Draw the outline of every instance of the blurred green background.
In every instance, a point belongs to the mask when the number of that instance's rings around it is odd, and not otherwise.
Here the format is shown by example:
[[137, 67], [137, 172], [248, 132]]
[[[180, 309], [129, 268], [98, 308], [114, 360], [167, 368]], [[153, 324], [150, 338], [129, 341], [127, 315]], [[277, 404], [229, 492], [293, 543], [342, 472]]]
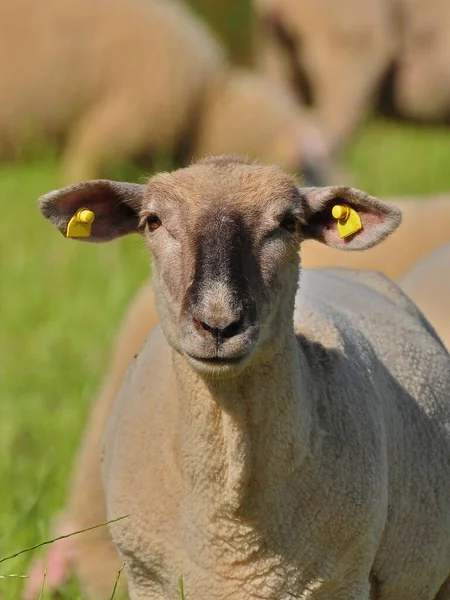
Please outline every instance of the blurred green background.
[[[45, 539], [50, 518], [62, 505], [66, 483], [79, 435], [108, 359], [108, 351], [119, 320], [130, 297], [150, 271], [148, 258], [139, 239], [127, 239], [104, 246], [76, 243], [63, 239], [39, 215], [36, 206], [37, 196], [58, 186], [57, 164], [50, 154], [26, 164], [0, 166], [0, 307], [1, 321], [0, 354], [0, 558]], [[375, 119], [370, 121], [349, 149], [347, 163], [359, 186], [376, 195], [424, 193], [450, 190], [450, 137], [447, 129], [400, 124]], [[251, 17], [247, 0], [192, 0], [195, 9], [209, 20], [226, 43], [236, 61], [249, 64], [251, 55]], [[0, 578], [0, 599], [19, 599], [20, 580]], [[0, 575], [25, 572], [31, 554], [0, 564]], [[70, 585], [62, 598], [74, 600], [79, 597], [75, 585]]]

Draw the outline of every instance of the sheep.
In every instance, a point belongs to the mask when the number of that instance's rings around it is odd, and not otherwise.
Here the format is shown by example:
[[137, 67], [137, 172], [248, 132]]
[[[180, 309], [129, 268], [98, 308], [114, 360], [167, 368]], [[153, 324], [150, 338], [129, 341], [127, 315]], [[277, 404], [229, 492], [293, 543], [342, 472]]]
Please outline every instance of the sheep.
[[448, 275], [450, 271], [450, 242], [427, 255], [414, 266], [399, 282], [400, 287], [418, 306], [433, 326], [446, 346], [450, 351], [450, 279]]
[[[106, 420], [127, 368], [134, 356], [138, 354], [147, 336], [157, 321], [154, 293], [151, 283], [145, 282], [129, 307], [121, 325], [101, 393], [94, 403], [88, 426], [88, 434], [84, 435], [74, 466], [69, 488], [67, 505], [60, 520], [62, 529], [58, 528], [53, 532], [55, 537], [62, 532], [77, 530], [106, 521], [106, 509], [104, 505], [100, 483], [90, 473], [95, 468], [99, 442]], [[398, 279], [404, 275], [419, 258], [443, 243], [450, 241], [450, 198], [443, 196], [414, 198], [390, 198], [389, 200], [402, 210], [403, 220], [396, 232], [381, 244], [362, 253], [344, 253], [307, 239], [302, 247], [302, 266], [308, 268], [339, 266], [377, 270], [391, 278]], [[112, 549], [106, 530], [98, 530], [94, 533], [72, 538], [51, 547], [46, 558], [48, 572], [46, 586], [59, 587], [61, 571], [66, 578], [73, 567], [85, 587], [100, 589], [106, 598], [109, 591], [111, 581], [120, 566], [119, 561]], [[38, 598], [42, 577], [44, 560], [38, 559], [31, 569], [29, 584], [25, 596], [26, 600]], [[102, 553], [96, 541], [97, 535], [106, 548]], [[61, 554], [66, 559], [61, 570]], [[107, 575], [100, 576], [97, 572], [99, 568]]]
[[247, 69], [234, 68], [227, 71], [213, 85], [206, 99], [195, 137], [193, 156], [198, 159], [206, 155], [213, 155], [225, 153], [236, 153], [258, 158], [260, 162], [267, 164], [275, 164], [293, 172], [302, 171], [306, 181], [318, 185], [327, 182], [340, 184], [349, 177], [338, 159], [338, 155], [334, 150], [331, 138], [313, 113], [302, 109], [298, 105], [293, 95], [269, 79]]
[[[284, 171], [231, 157], [215, 157], [174, 172], [155, 175], [146, 186], [103, 180], [79, 183], [45, 195], [39, 202], [42, 213], [62, 234], [75, 211], [85, 206], [96, 214], [88, 242], [108, 241], [125, 234], [141, 233], [152, 253], [155, 296], [161, 326], [154, 329], [126, 376], [109, 417], [102, 443], [102, 476], [108, 519], [129, 513], [129, 518], [110, 525], [110, 532], [126, 569], [131, 600], [175, 598], [180, 572], [190, 595], [196, 598], [291, 598], [367, 600], [369, 596], [391, 600], [450, 598], [450, 515], [448, 510], [450, 445], [450, 356], [415, 305], [381, 273], [337, 269], [300, 271], [298, 245], [309, 237], [343, 250], [362, 250], [378, 243], [399, 226], [400, 210], [351, 187], [301, 188]], [[342, 239], [330, 209], [337, 202], [358, 212], [363, 225]]]
[[332, 0], [253, 0], [255, 16], [255, 48], [257, 67], [276, 81], [281, 82], [290, 89], [295, 91], [301, 103], [312, 105], [317, 112], [325, 130], [331, 135], [333, 147], [340, 147], [348, 141], [376, 99], [376, 92], [382, 78], [389, 68], [396, 54], [398, 42], [397, 30], [390, 3], [384, 0], [349, 0], [337, 2]]
[[[96, 174], [108, 159], [125, 157], [152, 148], [173, 148], [193, 116], [206, 84], [225, 61], [221, 48], [207, 28], [191, 14], [183, 4], [174, 0], [72, 0], [36, 2], [30, 0], [4, 1], [0, 5], [1, 47], [3, 56], [7, 57], [0, 72], [0, 91], [2, 98], [0, 113], [1, 132], [0, 137], [3, 153], [10, 152], [16, 141], [30, 134], [66, 136], [67, 143], [63, 159], [64, 180], [71, 181], [83, 176]], [[27, 38], [27, 46], [17, 42]]]
[[395, 108], [399, 114], [416, 120], [436, 122], [448, 122], [450, 118], [450, 39], [448, 33], [450, 26], [450, 6], [447, 0], [391, 0], [397, 8], [401, 23], [401, 40], [395, 65], [392, 94]]
[[[10, 2], [3, 0], [0, 4], [0, 52], [5, 58], [0, 74], [0, 158], [16, 157], [32, 138], [52, 140], [63, 145], [61, 176], [66, 183], [103, 176], [109, 164], [136, 158], [146, 158], [146, 166], [151, 166], [150, 153], [164, 152], [175, 161], [187, 162], [196, 155], [195, 138], [208, 136], [200, 124], [203, 111], [208, 111], [208, 101], [218, 104], [214, 92], [225, 79], [241, 78], [230, 66], [224, 50], [207, 26], [182, 3], [175, 0], [55, 0]], [[253, 113], [240, 114], [240, 129], [228, 124], [235, 133], [234, 140], [229, 133], [224, 145], [257, 157], [265, 152], [262, 142], [275, 145], [286, 132], [286, 124], [292, 119], [292, 132], [278, 154], [274, 149], [270, 157], [285, 168], [297, 171], [308, 153], [309, 139], [319, 138], [322, 145], [327, 143], [321, 133], [307, 133], [315, 126], [304, 127], [305, 140], [298, 124], [308, 120], [301, 109], [284, 100], [282, 91], [273, 94], [267, 103], [255, 90], [249, 110], [258, 108], [258, 102], [265, 103], [265, 123], [252, 121]], [[268, 88], [257, 80], [254, 85], [264, 91]], [[246, 118], [252, 125], [252, 131], [247, 131]], [[219, 113], [211, 126], [218, 127]], [[17, 42], [27, 38], [26, 45]], [[284, 128], [276, 131], [279, 122]]]

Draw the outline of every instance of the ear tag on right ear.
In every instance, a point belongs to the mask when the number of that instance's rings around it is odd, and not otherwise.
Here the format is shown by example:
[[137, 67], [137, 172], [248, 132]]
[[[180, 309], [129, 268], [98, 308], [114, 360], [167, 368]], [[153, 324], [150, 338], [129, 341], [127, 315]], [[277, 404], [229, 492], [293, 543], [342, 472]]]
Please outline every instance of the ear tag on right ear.
[[70, 220], [67, 226], [66, 237], [77, 238], [83, 238], [90, 237], [91, 233], [91, 225], [95, 219], [95, 214], [91, 210], [84, 208], [80, 208]]
[[339, 237], [345, 238], [359, 231], [363, 228], [360, 217], [356, 210], [346, 205], [335, 205], [332, 210], [333, 217], [338, 220], [337, 226]]

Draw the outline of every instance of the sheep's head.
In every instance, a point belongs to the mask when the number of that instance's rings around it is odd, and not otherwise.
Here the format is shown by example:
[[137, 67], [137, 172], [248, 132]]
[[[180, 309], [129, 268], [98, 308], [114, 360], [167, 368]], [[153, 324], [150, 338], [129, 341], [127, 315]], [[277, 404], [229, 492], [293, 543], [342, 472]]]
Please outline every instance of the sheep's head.
[[[154, 176], [147, 185], [125, 184], [102, 180], [76, 184], [46, 195], [40, 201], [41, 211], [65, 234], [68, 221], [79, 208], [86, 207], [96, 214], [88, 241], [105, 241], [132, 232], [141, 233], [153, 257], [153, 279], [161, 322], [169, 343], [186, 357], [195, 369], [207, 375], [219, 376], [236, 374], [250, 364], [269, 356], [292, 330], [294, 301], [299, 271], [299, 246], [303, 240], [311, 237], [335, 247], [354, 250], [370, 247], [388, 235], [400, 222], [399, 210], [352, 188], [300, 188], [294, 179], [276, 167], [265, 167], [230, 157], [209, 158], [187, 168]], [[341, 240], [331, 208], [337, 203], [345, 203], [358, 211], [364, 228]]]

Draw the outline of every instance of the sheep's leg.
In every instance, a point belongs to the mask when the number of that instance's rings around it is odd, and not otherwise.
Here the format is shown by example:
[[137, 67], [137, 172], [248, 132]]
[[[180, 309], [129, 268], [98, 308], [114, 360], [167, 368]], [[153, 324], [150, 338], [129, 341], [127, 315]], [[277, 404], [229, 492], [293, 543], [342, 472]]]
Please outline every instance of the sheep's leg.
[[62, 161], [62, 176], [64, 185], [80, 180], [93, 179], [102, 176], [105, 167], [109, 161], [117, 162], [134, 156], [144, 151], [149, 140], [149, 131], [139, 113], [126, 98], [113, 98], [94, 106], [75, 127], [69, 139]]
[[[68, 504], [54, 533], [58, 535], [86, 528], [106, 521], [106, 510], [101, 480], [99, 456], [99, 446], [100, 438], [112, 404], [130, 362], [139, 351], [152, 328], [157, 324], [158, 319], [155, 308], [153, 290], [148, 282], [141, 289], [131, 304], [118, 332], [109, 369], [99, 396], [94, 405], [75, 463], [69, 487]], [[117, 552], [111, 541], [107, 527], [103, 527], [69, 538], [50, 546], [45, 556], [37, 559], [32, 565], [24, 596], [26, 600], [38, 599], [44, 567], [47, 567], [46, 590], [57, 589], [68, 579], [71, 571], [75, 571], [85, 589], [95, 597], [109, 598], [113, 587], [117, 572], [121, 565]], [[120, 587], [123, 591], [126, 584], [123, 572]]]

